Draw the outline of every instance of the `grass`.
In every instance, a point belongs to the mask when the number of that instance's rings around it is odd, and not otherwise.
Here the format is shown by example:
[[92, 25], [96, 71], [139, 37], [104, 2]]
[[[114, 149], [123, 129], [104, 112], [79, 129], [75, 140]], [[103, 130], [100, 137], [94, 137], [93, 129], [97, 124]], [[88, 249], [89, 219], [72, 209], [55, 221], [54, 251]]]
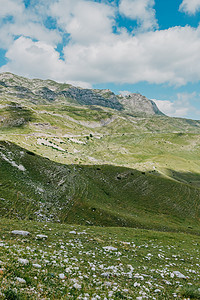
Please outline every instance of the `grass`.
[[[4, 155], [9, 156], [15, 162], [24, 166], [29, 171], [24, 173], [11, 165], [8, 161], [1, 159], [0, 189], [1, 195], [1, 216], [15, 217], [29, 219], [48, 219], [51, 214], [51, 220], [71, 223], [101, 225], [124, 226], [162, 230], [195, 232], [199, 234], [199, 220], [200, 136], [192, 121], [160, 117], [140, 119], [140, 118], [124, 119], [123, 114], [115, 114], [112, 110], [104, 111], [85, 108], [50, 104], [52, 105], [29, 107], [35, 119], [23, 127], [10, 127], [0, 131], [0, 140], [6, 139], [22, 147], [3, 143]], [[95, 127], [87, 127], [88, 120], [93, 122], [97, 117], [96, 124], [100, 119], [104, 119], [114, 115], [114, 121], [105, 126]], [[174, 131], [179, 125], [181, 132], [170, 132], [173, 126]], [[154, 126], [155, 132], [147, 128], [149, 123]], [[79, 123], [80, 119], [86, 121], [85, 125]], [[29, 155], [27, 151], [35, 153], [35, 156]], [[64, 117], [73, 117], [71, 120]]]
[[[165, 231], [177, 231], [199, 233], [199, 221], [200, 213], [199, 204], [200, 190], [195, 183], [199, 178], [199, 174], [172, 174], [172, 178], [161, 174], [156, 171], [143, 172], [129, 168], [107, 165], [72, 165], [59, 164], [8, 142], [0, 142], [0, 161], [1, 165], [0, 182], [0, 190], [1, 194], [0, 201], [0, 215], [10, 218], [57, 221], [66, 223], [87, 224], [109, 226], [123, 226], [154, 229]], [[190, 178], [194, 184], [188, 184], [185, 178]]]
[[[0, 299], [160, 299], [200, 299], [199, 273], [200, 167], [200, 122], [178, 118], [133, 116], [107, 108], [95, 106], [80, 106], [72, 100], [64, 99], [50, 103], [39, 98], [35, 99], [17, 98], [14, 94], [5, 96], [2, 91], [0, 98], [0, 280]], [[58, 90], [69, 86], [62, 86], [52, 81], [33, 80], [39, 89], [54, 87]], [[18, 85], [23, 80], [23, 86], [31, 89], [31, 81], [16, 76], [9, 84]], [[27, 230], [31, 233], [28, 237], [16, 236], [11, 233], [14, 229]], [[47, 239], [38, 238], [36, 234], [45, 234]], [[21, 259], [27, 259], [28, 263], [24, 265]], [[11, 106], [7, 106], [11, 101], [16, 103]]]
[[[122, 228], [88, 227], [73, 225], [63, 225], [51, 223], [40, 223], [0, 219], [0, 246], [2, 250], [0, 257], [1, 271], [0, 278], [2, 299], [101, 299], [105, 297], [113, 299], [140, 299], [139, 297], [151, 299], [171, 299], [185, 297], [190, 297], [194, 299], [199, 299], [199, 249], [200, 237], [185, 234], [165, 233], [138, 229]], [[17, 236], [11, 233], [15, 229], [29, 231], [30, 235], [26, 237]], [[47, 235], [47, 239], [38, 239], [36, 235], [41, 234]], [[25, 259], [29, 262], [24, 266], [19, 259]], [[178, 278], [177, 271], [184, 275], [184, 278]], [[17, 278], [25, 279], [25, 283], [20, 283]]]
[[[192, 125], [183, 119], [174, 119], [165, 117], [143, 118], [130, 118], [119, 113], [117, 114], [113, 110], [103, 111], [98, 111], [87, 108], [57, 105], [52, 104], [44, 106], [33, 106], [28, 108], [32, 111], [34, 120], [30, 121], [27, 125], [22, 128], [11, 127], [7, 128], [0, 127], [0, 139], [7, 139], [23, 147], [25, 142], [27, 148], [33, 152], [37, 143], [37, 135], [47, 135], [63, 139], [66, 133], [76, 136], [85, 137], [92, 134], [93, 138], [87, 143], [87, 147], [81, 146], [72, 147], [69, 143], [66, 143], [66, 148], [71, 148], [80, 151], [72, 156], [68, 154], [65, 159], [61, 156], [55, 157], [55, 153], [44, 146], [40, 146], [37, 151], [38, 154], [45, 155], [58, 162], [66, 163], [78, 161], [82, 158], [85, 164], [90, 164], [90, 157], [92, 157], [101, 163], [106, 163], [134, 168], [143, 168], [151, 162], [159, 167], [164, 168], [175, 169], [175, 171], [188, 171], [200, 173], [199, 159], [200, 131], [198, 126]], [[112, 121], [103, 127], [101, 122], [111, 118], [113, 116]], [[68, 153], [74, 153], [69, 149]], [[31, 142], [26, 143], [27, 139]]]

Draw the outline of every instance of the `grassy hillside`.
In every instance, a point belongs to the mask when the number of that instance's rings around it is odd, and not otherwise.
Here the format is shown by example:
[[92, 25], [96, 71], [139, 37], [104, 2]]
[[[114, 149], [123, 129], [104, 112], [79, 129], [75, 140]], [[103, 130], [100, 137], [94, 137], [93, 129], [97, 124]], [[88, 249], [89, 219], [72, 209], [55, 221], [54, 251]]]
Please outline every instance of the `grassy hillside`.
[[144, 170], [158, 168], [162, 173], [164, 169], [173, 169], [178, 172], [185, 172], [200, 173], [199, 155], [200, 139], [200, 122], [196, 121], [163, 117], [159, 117], [143, 118], [128, 116], [110, 109], [105, 109], [98, 107], [77, 107], [59, 105], [33, 106], [17, 106], [12, 104], [12, 106], [2, 108], [0, 116], [1, 121], [0, 132], [0, 140], [9, 140], [38, 154], [48, 157], [52, 160], [63, 163], [100, 164], [109, 164], [134, 168]]
[[[8, 81], [0, 81], [0, 287], [0, 299], [102, 299], [106, 298], [113, 299], [200, 299], [199, 272], [200, 184], [200, 121], [162, 116], [145, 117], [136, 113], [116, 110], [95, 105], [80, 106], [76, 99], [64, 99], [63, 89], [71, 89], [71, 85], [60, 85], [52, 81], [29, 80], [7, 73]], [[14, 235], [12, 230], [28, 230], [30, 234], [26, 236]], [[105, 99], [113, 97], [113, 93], [95, 90], [91, 93], [101, 93]]]
[[[72, 223], [85, 224], [152, 228], [162, 230], [193, 230], [198, 234], [200, 195], [200, 122], [189, 120], [164, 117], [153, 117], [145, 118], [129, 116], [111, 109], [94, 106], [87, 107], [60, 105], [34, 105], [24, 106], [19, 103], [10, 103], [8, 107], [2, 104], [1, 111], [1, 124], [0, 129], [1, 151], [0, 187], [1, 215], [5, 216], [41, 220], [49, 220]], [[20, 164], [26, 170], [19, 169]], [[4, 140], [11, 142], [6, 144]]]
[[43, 220], [90, 225], [113, 226], [124, 226], [156, 229], [160, 230], [185, 231], [199, 233], [199, 227], [200, 207], [199, 203], [200, 195], [200, 189], [194, 184], [188, 184], [184, 177], [199, 181], [199, 174], [173, 174], [173, 180], [155, 171], [145, 172], [123, 167], [107, 165], [69, 165], [59, 164], [8, 142], [0, 142], [0, 190], [1, 194], [0, 203], [0, 214], [5, 217], [23, 219]]
[[[170, 300], [175, 298], [180, 299], [200, 299], [199, 280], [200, 273], [199, 268], [199, 251], [200, 237], [187, 234], [165, 233], [138, 229], [120, 228], [85, 227], [74, 225], [63, 225], [52, 223], [41, 223], [11, 220], [0, 218], [0, 225], [0, 299], [18, 299], [22, 300], [31, 299], [111, 299], [115, 300], [122, 299], [165, 299]], [[27, 230], [30, 234], [26, 236], [15, 235], [12, 230]]]

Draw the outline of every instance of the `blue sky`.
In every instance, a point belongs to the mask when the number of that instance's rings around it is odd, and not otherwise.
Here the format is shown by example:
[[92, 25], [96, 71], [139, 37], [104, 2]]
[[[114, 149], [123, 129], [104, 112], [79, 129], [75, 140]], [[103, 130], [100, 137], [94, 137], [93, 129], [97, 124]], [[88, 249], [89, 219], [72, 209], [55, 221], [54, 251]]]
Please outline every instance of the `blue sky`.
[[51, 79], [61, 82], [67, 82], [83, 87], [108, 88], [117, 93], [139, 92], [149, 98], [154, 100], [162, 111], [171, 116], [184, 117], [200, 120], [200, 0], [78, 0], [0, 0], [0, 72], [8, 71], [16, 74], [33, 78]]

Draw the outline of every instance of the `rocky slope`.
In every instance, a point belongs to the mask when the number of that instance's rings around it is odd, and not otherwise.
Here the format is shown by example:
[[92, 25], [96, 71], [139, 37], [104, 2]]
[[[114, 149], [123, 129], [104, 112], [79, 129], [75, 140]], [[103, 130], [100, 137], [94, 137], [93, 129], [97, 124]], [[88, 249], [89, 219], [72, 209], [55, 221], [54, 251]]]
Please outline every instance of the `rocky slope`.
[[140, 94], [134, 93], [130, 93], [129, 95], [125, 96], [120, 95], [120, 102], [123, 106], [126, 112], [132, 114], [137, 113], [141, 114], [145, 113], [148, 115], [164, 115], [158, 108], [156, 104], [151, 100]]
[[154, 102], [139, 94], [134, 93], [127, 96], [116, 95], [109, 90], [85, 89], [66, 84], [57, 83], [51, 80], [28, 79], [9, 73], [2, 73], [0, 76], [0, 100], [2, 99], [10, 101], [14, 98], [21, 102], [26, 102], [28, 101], [34, 104], [42, 104], [54, 102], [60, 102], [84, 105], [97, 105], [114, 109], [118, 111], [124, 111], [130, 114], [159, 115], [164, 115], [159, 110]]

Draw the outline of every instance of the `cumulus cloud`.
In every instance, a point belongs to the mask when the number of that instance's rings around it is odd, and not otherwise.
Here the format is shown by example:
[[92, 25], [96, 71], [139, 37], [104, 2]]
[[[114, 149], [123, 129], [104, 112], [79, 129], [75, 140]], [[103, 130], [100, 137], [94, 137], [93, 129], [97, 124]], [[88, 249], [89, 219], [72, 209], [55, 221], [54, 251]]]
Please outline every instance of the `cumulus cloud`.
[[156, 104], [161, 111], [165, 114], [172, 117], [186, 117], [189, 113], [190, 112], [194, 113], [195, 108], [191, 105], [191, 100], [192, 100], [196, 97], [196, 93], [195, 92], [193, 93], [178, 93], [177, 95], [177, 99], [174, 101], [173, 102], [168, 100], [160, 100], [152, 99]]
[[1, 72], [10, 72], [15, 73], [19, 75], [26, 76], [32, 78], [37, 78], [46, 79], [48, 78], [62, 82], [65, 81], [76, 86], [80, 86], [86, 88], [90, 88], [91, 84], [89, 83], [75, 80], [71, 80], [71, 78], [66, 67], [66, 63], [59, 58], [59, 54], [52, 45], [49, 45], [43, 42], [34, 42], [29, 38], [23, 37], [19, 37], [13, 44], [9, 49], [6, 54], [6, 56], [9, 61], [6, 65], [1, 68], [0, 69]]
[[[173, 85], [183, 85], [188, 82], [200, 80], [200, 26], [196, 28], [188, 27], [175, 27], [164, 30], [157, 30], [141, 32], [134, 35], [125, 31], [112, 32], [115, 24], [115, 16], [117, 8], [105, 1], [97, 2], [87, 0], [51, 0], [45, 5], [46, 1], [41, 0], [26, 10], [22, 0], [0, 0], [0, 4], [6, 4], [0, 12], [3, 18], [10, 15], [15, 18], [10, 22], [2, 22], [0, 37], [1, 46], [6, 43], [8, 63], [0, 71], [8, 71], [31, 77], [51, 78], [60, 81], [79, 82], [83, 85], [111, 82], [120, 83], [136, 83], [142, 81], [146, 81], [150, 83], [169, 83]], [[132, 19], [143, 20], [153, 20], [155, 25], [155, 13], [153, 9], [154, 0], [121, 0], [119, 7], [120, 12]], [[56, 49], [63, 33], [70, 36], [69, 42], [63, 46], [62, 60], [60, 54]], [[49, 16], [55, 20], [57, 28], [51, 30], [45, 27], [45, 19]], [[18, 18], [11, 4], [16, 4], [15, 10], [19, 13]], [[10, 3], [10, 10], [6, 3]]]
[[100, 41], [105, 41], [112, 33], [112, 27], [114, 24], [114, 20], [115, 12], [114, 8], [106, 4], [89, 1], [85, 1], [79, 0], [76, 1], [72, 0], [61, 0], [50, 5], [50, 11], [52, 15], [57, 18], [59, 24], [66, 32], [70, 34], [71, 39], [73, 43], [86, 44], [91, 43], [93, 44]]
[[189, 81], [200, 80], [200, 26], [196, 29], [189, 27], [176, 27], [167, 30], [151, 32], [134, 36], [112, 35], [107, 43], [101, 42], [87, 45], [73, 44], [67, 45], [64, 50], [66, 64], [69, 65], [72, 71], [72, 76], [79, 76], [83, 80], [89, 81], [93, 83], [104, 82], [133, 83], [141, 81], [147, 81], [151, 83], [161, 83], [168, 82], [175, 85], [182, 85]]
[[57, 79], [62, 79], [58, 77], [60, 73], [63, 73], [64, 62], [59, 59], [59, 54], [52, 46], [47, 44], [43, 42], [33, 42], [30, 38], [20, 37], [14, 42], [7, 52], [6, 56], [9, 61], [6, 65], [1, 68], [1, 71], [9, 71], [21, 75], [29, 76], [34, 77], [46, 78], [47, 74], [49, 74], [48, 78]]
[[[1, 28], [0, 35], [0, 46], [5, 49], [10, 47], [16, 38], [16, 37], [23, 36], [29, 37], [36, 40], [46, 42], [46, 43], [55, 45], [61, 41], [61, 36], [59, 32], [55, 30], [50, 30], [44, 26], [43, 21], [44, 21], [41, 16], [38, 12], [39, 7], [35, 6], [28, 9], [26, 9], [23, 0], [0, 0], [0, 24]], [[42, 13], [42, 10], [39, 11]]]
[[187, 116], [189, 109], [188, 107], [184, 107], [183, 105], [179, 106], [176, 102], [172, 102], [168, 100], [161, 100], [151, 99], [155, 102], [159, 109], [161, 111], [168, 116], [175, 117], [183, 117]]
[[17, 37], [22, 36], [31, 38], [36, 40], [45, 42], [49, 44], [55, 45], [61, 41], [61, 37], [59, 33], [54, 30], [49, 30], [39, 23], [22, 21], [22, 19], [21, 18], [20, 22], [15, 23], [5, 24], [1, 27], [0, 36], [1, 47], [8, 48], [12, 45], [16, 38]]
[[24, 4], [22, 0], [0, 0], [0, 8], [1, 6], [0, 13], [0, 18], [5, 18], [9, 16], [17, 17], [22, 15], [24, 10]]
[[199, 11], [200, 11], [200, 0], [183, 0], [179, 8], [179, 10], [186, 13], [190, 15], [192, 15]]
[[119, 6], [119, 12], [130, 19], [137, 20], [138, 24], [142, 27], [143, 30], [153, 29], [157, 27], [159, 27], [158, 26], [155, 15], [155, 11], [153, 8], [155, 4], [155, 0], [121, 0]]
[[[16, 40], [9, 48], [7, 54], [9, 61], [8, 65], [3, 68], [17, 73], [21, 72], [24, 59], [31, 54], [31, 59], [27, 60], [26, 72], [31, 74], [38, 69], [37, 73], [52, 78], [63, 81], [69, 80], [93, 83], [111, 82], [122, 83], [136, 83], [140, 81], [146, 81], [150, 83], [163, 83], [167, 82], [174, 85], [183, 85], [189, 81], [196, 81], [200, 80], [200, 26], [196, 29], [189, 27], [175, 27], [167, 30], [151, 32], [134, 36], [110, 34], [106, 44], [103, 39], [92, 43], [84, 44], [72, 41], [64, 47], [63, 51], [64, 55], [64, 61], [60, 60], [56, 47], [45, 41], [34, 42], [30, 39], [22, 38]], [[31, 47], [27, 47], [27, 43], [32, 44], [47, 51], [46, 56], [41, 54], [41, 59], [37, 52], [30, 51]], [[40, 62], [35, 65], [35, 60]], [[50, 65], [54, 66], [49, 70]], [[62, 68], [59, 67], [62, 63]]]

